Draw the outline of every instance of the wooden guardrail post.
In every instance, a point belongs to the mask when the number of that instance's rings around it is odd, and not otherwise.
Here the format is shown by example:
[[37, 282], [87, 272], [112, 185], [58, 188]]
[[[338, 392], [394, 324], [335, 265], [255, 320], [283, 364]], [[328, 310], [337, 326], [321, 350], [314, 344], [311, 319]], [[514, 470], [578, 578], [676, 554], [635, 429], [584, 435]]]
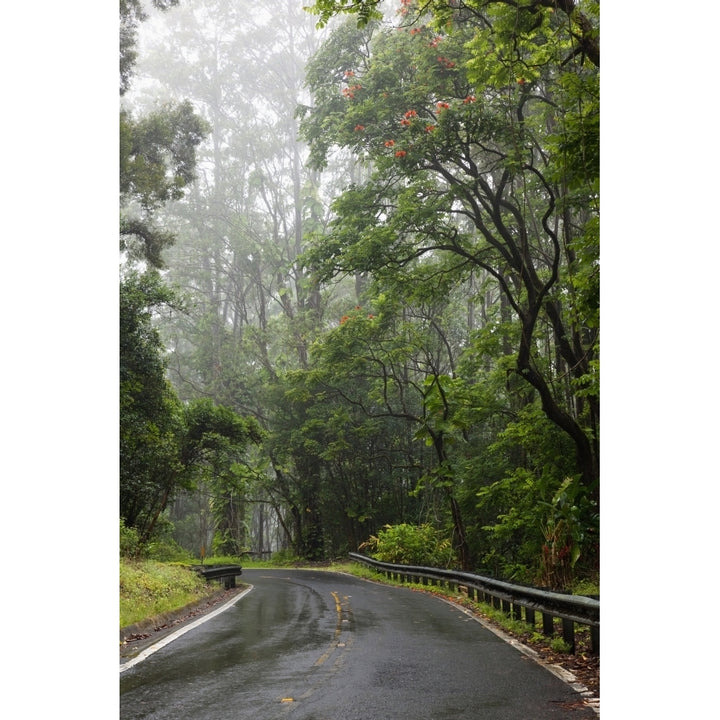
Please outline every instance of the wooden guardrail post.
[[569, 652], [574, 654], [575, 650], [575, 645], [574, 622], [571, 620], [562, 617], [563, 639], [569, 646]]
[[547, 636], [551, 636], [554, 634], [554, 630], [553, 615], [546, 613], [542, 613], [543, 623], [543, 634]]

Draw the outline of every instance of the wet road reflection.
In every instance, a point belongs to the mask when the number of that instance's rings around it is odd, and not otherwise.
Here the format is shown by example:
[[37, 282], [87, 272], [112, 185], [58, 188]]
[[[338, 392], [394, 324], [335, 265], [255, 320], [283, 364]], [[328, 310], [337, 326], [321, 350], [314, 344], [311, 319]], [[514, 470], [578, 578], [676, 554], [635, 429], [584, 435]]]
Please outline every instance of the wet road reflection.
[[403, 588], [394, 588], [335, 573], [294, 570], [251, 570], [243, 572], [243, 581], [252, 584], [254, 589], [231, 607], [120, 674], [120, 720], [145, 718], [183, 720], [272, 720], [289, 717], [305, 720], [372, 720], [438, 718], [500, 720], [571, 718], [579, 720], [597, 717], [591, 709], [578, 706], [579, 696], [561, 681], [481, 626], [458, 608], [435, 598]]

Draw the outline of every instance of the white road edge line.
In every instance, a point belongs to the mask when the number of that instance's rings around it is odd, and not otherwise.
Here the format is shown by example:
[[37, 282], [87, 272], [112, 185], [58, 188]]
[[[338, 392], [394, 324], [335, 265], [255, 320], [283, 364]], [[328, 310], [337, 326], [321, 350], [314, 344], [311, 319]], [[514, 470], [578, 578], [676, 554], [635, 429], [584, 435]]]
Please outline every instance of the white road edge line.
[[122, 672], [137, 664], [158, 650], [167, 645], [174, 640], [210, 619], [216, 616], [235, 604], [253, 589], [252, 584], [242, 592], [234, 597], [221, 607], [207, 614], [202, 616], [188, 625], [184, 626], [151, 646], [147, 648], [134, 658], [125, 663], [120, 666], [119, 671]]
[[458, 603], [448, 598], [437, 596], [442, 601], [454, 607], [464, 614], [478, 623], [553, 674], [583, 697], [590, 708], [599, 714], [599, 699], [594, 697], [591, 691], [577, 680], [576, 676], [571, 672], [559, 666], [546, 661], [532, 648], [517, 640]]

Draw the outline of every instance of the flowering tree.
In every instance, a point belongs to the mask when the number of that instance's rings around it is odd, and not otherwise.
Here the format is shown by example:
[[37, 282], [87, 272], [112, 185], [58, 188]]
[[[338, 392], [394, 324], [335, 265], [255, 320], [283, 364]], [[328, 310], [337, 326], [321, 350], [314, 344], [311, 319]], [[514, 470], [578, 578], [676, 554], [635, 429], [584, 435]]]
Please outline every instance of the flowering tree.
[[599, 108], [597, 58], [585, 50], [570, 15], [540, 2], [521, 8], [505, 3], [419, 3], [437, 12], [423, 15], [414, 3], [402, 2], [398, 23], [384, 26], [370, 17], [361, 28], [353, 21], [339, 27], [310, 65], [307, 73], [315, 105], [306, 109], [303, 130], [311, 145], [311, 160], [321, 168], [337, 147], [350, 149], [368, 169], [369, 181], [349, 186], [334, 204], [336, 219], [332, 232], [318, 241], [307, 262], [325, 279], [348, 271], [419, 278], [418, 270], [443, 257], [443, 273], [453, 273], [459, 282], [474, 270], [493, 278], [509, 325], [502, 326], [513, 363], [507, 366], [519, 394], [529, 391], [548, 419], [570, 439], [575, 450], [577, 471], [587, 492], [597, 501], [599, 472], [598, 327], [598, 126]]

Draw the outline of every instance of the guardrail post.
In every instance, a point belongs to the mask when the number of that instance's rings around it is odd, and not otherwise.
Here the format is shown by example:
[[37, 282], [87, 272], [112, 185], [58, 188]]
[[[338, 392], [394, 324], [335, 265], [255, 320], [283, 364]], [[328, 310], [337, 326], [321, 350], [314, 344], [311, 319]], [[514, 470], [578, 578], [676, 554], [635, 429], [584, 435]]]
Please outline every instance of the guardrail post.
[[513, 603], [513, 607], [512, 614], [514, 620], [521, 621], [522, 619], [522, 608], [519, 604], [515, 603]]
[[543, 634], [547, 636], [552, 636], [554, 633], [553, 620], [553, 616], [544, 612], [542, 615], [543, 619]]
[[511, 607], [511, 606], [510, 602], [504, 599], [501, 602], [502, 609], [503, 611], [506, 615], [510, 615]]
[[591, 652], [595, 654], [599, 654], [600, 642], [600, 636], [599, 627], [595, 626], [590, 626], [590, 648]]
[[526, 623], [534, 627], [535, 623], [535, 610], [526, 606], [525, 611], [525, 619]]
[[562, 621], [563, 634], [563, 638], [570, 647], [569, 652], [574, 654], [575, 650], [575, 645], [574, 622], [570, 620], [563, 618]]

